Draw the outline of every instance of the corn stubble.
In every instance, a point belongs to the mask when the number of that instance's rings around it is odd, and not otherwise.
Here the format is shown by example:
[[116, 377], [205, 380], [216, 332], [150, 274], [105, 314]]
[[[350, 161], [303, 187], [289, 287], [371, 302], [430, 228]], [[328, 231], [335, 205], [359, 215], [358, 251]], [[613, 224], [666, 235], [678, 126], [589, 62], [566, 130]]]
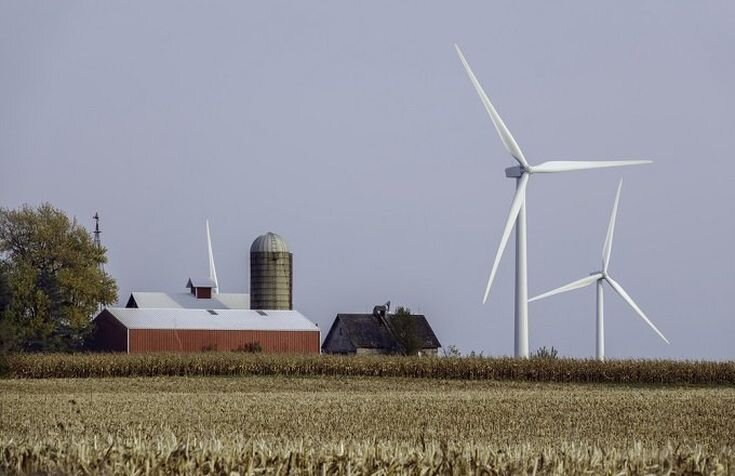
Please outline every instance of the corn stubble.
[[666, 448], [654, 449], [636, 445], [626, 449], [603, 449], [565, 443], [555, 448], [534, 448], [524, 445], [492, 449], [469, 443], [462, 444], [429, 442], [422, 447], [403, 443], [353, 442], [347, 444], [331, 445], [253, 441], [224, 444], [217, 440], [200, 441], [194, 438], [182, 442], [172, 437], [157, 437], [153, 439], [136, 438], [121, 442], [81, 444], [63, 446], [36, 444], [20, 448], [14, 442], [3, 446], [1, 468], [9, 473], [26, 474], [303, 474], [621, 474], [731, 474], [733, 457], [732, 450], [725, 450], [714, 456], [705, 454], [699, 449]]
[[249, 376], [245, 377], [181, 377], [0, 380], [0, 474], [363, 474], [733, 474], [735, 470], [735, 387], [702, 387], [535, 383], [406, 378]]

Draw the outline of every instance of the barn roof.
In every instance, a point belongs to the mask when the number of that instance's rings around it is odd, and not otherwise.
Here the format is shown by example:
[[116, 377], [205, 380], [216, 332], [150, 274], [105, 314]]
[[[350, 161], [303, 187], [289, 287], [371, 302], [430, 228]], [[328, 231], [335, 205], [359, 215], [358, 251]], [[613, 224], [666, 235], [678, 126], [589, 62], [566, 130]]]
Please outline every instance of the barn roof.
[[[391, 352], [398, 352], [401, 348], [392, 331], [385, 326], [379, 317], [374, 314], [348, 314], [338, 314], [324, 342], [324, 350], [330, 353], [330, 337], [333, 331], [340, 325], [350, 341], [355, 348], [362, 348], [381, 349]], [[424, 315], [411, 314], [414, 321], [414, 331], [421, 342], [421, 347], [425, 349], [442, 347]], [[389, 324], [393, 316], [389, 314], [387, 320]]]
[[384, 349], [392, 351], [398, 351], [399, 347], [397, 342], [390, 331], [381, 323], [379, 318], [372, 314], [338, 314], [336, 320], [339, 320], [347, 334], [348, 338], [355, 347], [364, 348], [375, 348]]
[[211, 299], [204, 299], [198, 298], [190, 293], [139, 292], [132, 292], [128, 301], [126, 307], [130, 308], [134, 307], [143, 308], [168, 308], [191, 309], [250, 309], [249, 293], [219, 293], [213, 294]]
[[105, 312], [109, 313], [128, 329], [227, 330], [309, 331], [319, 331], [319, 327], [297, 311], [289, 310], [241, 310], [219, 309], [215, 310], [195, 309], [128, 308], [105, 308], [98, 316]]
[[199, 288], [216, 288], [217, 286], [216, 282], [210, 278], [194, 277], [196, 278], [189, 278], [186, 285], [186, 288], [198, 287]]

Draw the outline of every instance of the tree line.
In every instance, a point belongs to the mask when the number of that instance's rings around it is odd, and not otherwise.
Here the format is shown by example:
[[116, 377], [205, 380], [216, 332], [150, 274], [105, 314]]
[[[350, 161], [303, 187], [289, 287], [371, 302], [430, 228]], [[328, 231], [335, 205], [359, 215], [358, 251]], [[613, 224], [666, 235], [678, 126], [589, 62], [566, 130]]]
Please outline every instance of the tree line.
[[91, 319], [100, 307], [117, 302], [117, 285], [113, 278], [101, 268], [107, 262], [106, 249], [96, 245], [89, 232], [74, 219], [70, 219], [65, 213], [46, 202], [36, 208], [26, 205], [16, 209], [0, 208], [0, 351], [69, 351], [85, 349], [92, 330]]

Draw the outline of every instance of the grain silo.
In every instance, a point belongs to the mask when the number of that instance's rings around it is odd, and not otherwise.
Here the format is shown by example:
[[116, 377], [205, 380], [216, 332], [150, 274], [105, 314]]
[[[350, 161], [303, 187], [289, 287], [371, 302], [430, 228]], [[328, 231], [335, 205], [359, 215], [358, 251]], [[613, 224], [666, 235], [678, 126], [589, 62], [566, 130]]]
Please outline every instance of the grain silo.
[[256, 310], [293, 310], [292, 289], [293, 280], [292, 267], [292, 255], [282, 237], [269, 231], [255, 239], [250, 250], [250, 308]]

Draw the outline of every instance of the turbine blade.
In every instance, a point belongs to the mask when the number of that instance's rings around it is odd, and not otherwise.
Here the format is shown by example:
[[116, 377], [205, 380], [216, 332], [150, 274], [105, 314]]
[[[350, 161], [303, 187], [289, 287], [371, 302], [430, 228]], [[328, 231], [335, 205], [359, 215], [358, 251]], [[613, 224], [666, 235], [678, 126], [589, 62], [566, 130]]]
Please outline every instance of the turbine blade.
[[483, 298], [483, 304], [486, 302], [500, 261], [510, 235], [510, 233], [513, 228], [521, 208], [525, 201], [526, 191], [529, 178], [529, 174], [523, 174], [520, 179], [520, 182], [517, 188], [511, 204], [510, 210], [505, 225], [498, 250], [497, 251]]
[[607, 271], [611, 254], [613, 238], [620, 195], [623, 182], [622, 178], [619, 183], [610, 219], [608, 229], [603, 248], [602, 263], [603, 271]]
[[612, 288], [626, 301], [647, 324], [668, 344], [670, 343], [668, 340], [648, 318], [623, 288], [620, 284], [616, 282], [613, 278], [608, 275], [605, 278]]
[[208, 220], [206, 220], [206, 228], [208, 249], [209, 269], [210, 279], [214, 282], [215, 292], [218, 292], [218, 282], [216, 272], [211, 240], [210, 229]]
[[529, 303], [535, 301], [558, 294], [570, 291], [584, 287], [594, 283], [598, 280], [604, 276], [600, 273], [596, 273], [565, 285], [555, 289], [539, 295], [529, 299]]
[[458, 45], [455, 44], [455, 48], [462, 63], [468, 75], [495, 127], [500, 138], [508, 151], [522, 166], [527, 167], [529, 166], [520, 148], [510, 132], [499, 115], [485, 92], [477, 79], [465, 58]]
[[622, 161], [550, 161], [531, 167], [532, 172], [537, 173], [551, 173], [572, 171], [614, 167], [634, 165], [639, 165], [653, 163], [649, 160], [626, 160]]

